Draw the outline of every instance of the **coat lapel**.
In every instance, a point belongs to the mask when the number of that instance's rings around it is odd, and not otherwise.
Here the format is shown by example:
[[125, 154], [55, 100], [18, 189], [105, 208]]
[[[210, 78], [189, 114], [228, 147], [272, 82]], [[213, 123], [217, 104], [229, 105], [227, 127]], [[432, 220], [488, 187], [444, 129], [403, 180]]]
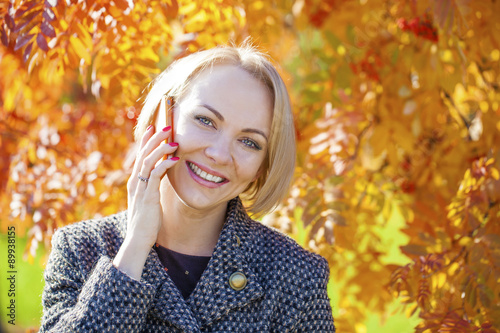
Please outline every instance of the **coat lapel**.
[[[153, 285], [157, 291], [155, 298], [150, 306], [150, 314], [161, 320], [169, 323], [186, 332], [200, 332], [198, 323], [190, 308], [169, 276], [163, 267], [155, 250], [151, 249], [146, 261], [141, 278], [143, 282]], [[125, 214], [123, 220], [119, 227], [122, 240], [125, 236], [127, 218]]]
[[[256, 275], [249, 266], [239, 238], [248, 232], [247, 216], [238, 197], [229, 202], [226, 221], [211, 259], [195, 289], [187, 301], [202, 327], [208, 326], [214, 321], [222, 317], [235, 308], [241, 307], [263, 296], [263, 290]], [[229, 284], [229, 277], [235, 272], [241, 272], [247, 277], [247, 284], [245, 288], [239, 291], [233, 290]]]
[[152, 249], [147, 259], [143, 273], [143, 277], [144, 281], [155, 285], [157, 290], [157, 294], [153, 302], [150, 313], [158, 318], [171, 324], [186, 332], [199, 332], [199, 327], [198, 322], [176, 286], [164, 269], [160, 261], [156, 252]]

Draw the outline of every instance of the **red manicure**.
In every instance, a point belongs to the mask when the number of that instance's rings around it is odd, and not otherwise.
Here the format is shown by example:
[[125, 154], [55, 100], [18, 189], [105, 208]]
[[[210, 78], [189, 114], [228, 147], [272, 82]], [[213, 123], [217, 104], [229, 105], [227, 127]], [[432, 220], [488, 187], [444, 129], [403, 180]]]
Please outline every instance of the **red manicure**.
[[153, 126], [154, 125], [150, 125], [147, 127], [147, 131], [149, 131]]
[[181, 158], [177, 157], [172, 157], [171, 160], [173, 161], [177, 161]]
[[172, 142], [168, 144], [173, 147], [180, 145], [179, 144], [175, 142]]
[[167, 131], [171, 129], [171, 126], [166, 126], [168, 127], [165, 127], [162, 131], [166, 132]]

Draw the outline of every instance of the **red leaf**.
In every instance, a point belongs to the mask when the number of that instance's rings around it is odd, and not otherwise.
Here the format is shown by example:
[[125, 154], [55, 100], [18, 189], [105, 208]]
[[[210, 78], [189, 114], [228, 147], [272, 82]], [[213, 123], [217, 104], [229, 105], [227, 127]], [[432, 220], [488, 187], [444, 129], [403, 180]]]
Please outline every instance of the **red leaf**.
[[17, 25], [13, 31], [15, 33], [21, 32], [30, 22], [31, 21], [27, 20]]
[[36, 40], [38, 45], [43, 51], [47, 52], [49, 48], [46, 41], [44, 36], [43, 35], [39, 33], [37, 36]]
[[20, 49], [26, 45], [27, 43], [31, 41], [34, 35], [35, 34], [29, 34], [27, 35], [21, 35], [17, 37], [16, 42], [14, 49], [14, 51], [16, 51]]
[[41, 4], [40, 3], [40, 2], [36, 0], [32, 0], [22, 4], [16, 11], [15, 16], [15, 18], [19, 18], [20, 17], [26, 12], [30, 10], [36, 6]]
[[47, 21], [53, 21], [55, 19], [55, 15], [51, 8], [46, 7], [43, 13], [43, 18]]
[[23, 60], [25, 63], [28, 59], [31, 53], [32, 48], [33, 44], [34, 43], [30, 43], [25, 49], [23, 55]]
[[[42, 12], [39, 10], [35, 11], [34, 11], [22, 19], [23, 22], [15, 27], [14, 32], [19, 32], [24, 29], [27, 25], [31, 23], [35, 17], [39, 15]], [[28, 29], [31, 30], [31, 29], [32, 28]]]
[[41, 25], [41, 31], [44, 35], [52, 38], [56, 37], [56, 34], [54, 29], [47, 21], [43, 21]]
[[5, 21], [9, 29], [12, 30], [15, 28], [15, 23], [11, 16], [7, 14], [5, 16]]
[[8, 46], [9, 42], [8, 36], [7, 35], [4, 29], [3, 25], [1, 26], [0, 27], [0, 31], [1, 41], [3, 45]]

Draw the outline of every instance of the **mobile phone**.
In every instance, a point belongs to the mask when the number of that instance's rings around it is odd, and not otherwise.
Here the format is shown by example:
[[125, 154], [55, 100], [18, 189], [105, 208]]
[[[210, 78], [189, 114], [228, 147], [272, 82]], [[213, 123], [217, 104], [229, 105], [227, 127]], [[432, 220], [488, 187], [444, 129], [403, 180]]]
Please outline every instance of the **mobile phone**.
[[[174, 101], [172, 97], [162, 96], [158, 112], [158, 124], [161, 126], [158, 128], [163, 128], [171, 125], [171, 135], [165, 141], [165, 143], [169, 143], [174, 141], [174, 123], [173, 119]], [[174, 154], [170, 154], [164, 156], [163, 160], [170, 158], [174, 156]]]

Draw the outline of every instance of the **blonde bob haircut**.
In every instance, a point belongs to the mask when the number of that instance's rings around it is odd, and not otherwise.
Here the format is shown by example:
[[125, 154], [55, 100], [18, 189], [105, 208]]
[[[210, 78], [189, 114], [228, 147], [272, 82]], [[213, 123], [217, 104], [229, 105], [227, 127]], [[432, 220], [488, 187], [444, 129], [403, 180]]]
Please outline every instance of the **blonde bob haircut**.
[[273, 210], [286, 196], [294, 171], [295, 163], [295, 131], [289, 96], [285, 85], [279, 74], [266, 56], [245, 43], [242, 47], [221, 46], [192, 54], [173, 63], [150, 84], [150, 90], [146, 97], [134, 134], [135, 140], [139, 141], [148, 126], [155, 123], [157, 108], [163, 96], [173, 97], [174, 101], [178, 100], [188, 92], [190, 85], [197, 76], [203, 71], [220, 64], [233, 65], [246, 71], [268, 88], [274, 107], [267, 154], [257, 179], [251, 183], [241, 195], [247, 206], [248, 212], [259, 216]]

